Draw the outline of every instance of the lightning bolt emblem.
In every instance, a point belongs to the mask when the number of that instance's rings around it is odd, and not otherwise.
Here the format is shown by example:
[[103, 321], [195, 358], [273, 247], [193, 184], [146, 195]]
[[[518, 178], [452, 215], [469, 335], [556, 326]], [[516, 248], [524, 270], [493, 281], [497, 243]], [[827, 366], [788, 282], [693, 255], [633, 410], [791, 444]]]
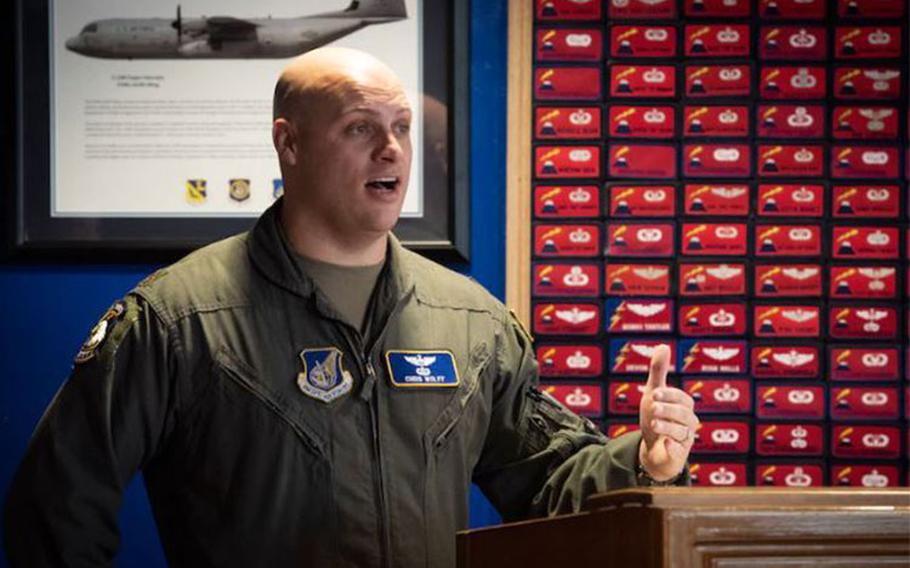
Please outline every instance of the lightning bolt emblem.
[[684, 362], [683, 369], [687, 369], [690, 364], [695, 360], [695, 356], [699, 351], [698, 344], [696, 343], [691, 348], [688, 355], [684, 358]]
[[627, 357], [627, 354], [629, 349], [629, 345], [625, 343], [622, 347], [618, 355], [617, 356], [616, 361], [614, 366], [614, 370], [621, 368], [622, 363], [624, 362]]
[[616, 324], [620, 321], [622, 317], [622, 313], [625, 309], [625, 302], [622, 302], [617, 308], [615, 313], [611, 317], [609, 329], [612, 330]]

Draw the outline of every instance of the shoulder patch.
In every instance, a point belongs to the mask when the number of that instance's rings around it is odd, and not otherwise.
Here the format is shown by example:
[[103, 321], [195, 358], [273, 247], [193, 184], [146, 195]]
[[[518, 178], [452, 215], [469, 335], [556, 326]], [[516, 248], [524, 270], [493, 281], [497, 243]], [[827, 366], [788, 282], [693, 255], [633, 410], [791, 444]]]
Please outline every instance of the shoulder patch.
[[126, 330], [118, 330], [118, 323], [122, 321], [132, 321], [136, 319], [139, 309], [134, 301], [118, 300], [107, 310], [91, 330], [87, 338], [83, 343], [74, 359], [75, 364], [86, 363], [94, 358], [106, 343], [111, 342], [117, 343], [121, 340]]
[[109, 327], [112, 327], [114, 322], [122, 316], [126, 312], [125, 302], [118, 300], [109, 308], [91, 330], [74, 359], [76, 363], [83, 363], [88, 361], [94, 357], [97, 351], [104, 342], [107, 337]]

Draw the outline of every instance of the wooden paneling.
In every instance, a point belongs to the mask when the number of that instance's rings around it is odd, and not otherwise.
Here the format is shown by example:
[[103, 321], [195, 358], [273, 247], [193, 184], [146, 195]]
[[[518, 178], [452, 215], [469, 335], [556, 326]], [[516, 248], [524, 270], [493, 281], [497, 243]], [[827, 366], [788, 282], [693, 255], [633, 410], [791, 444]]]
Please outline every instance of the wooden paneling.
[[574, 565], [649, 568], [758, 568], [910, 566], [910, 489], [861, 490], [837, 488], [806, 490], [766, 488], [657, 488], [624, 490], [591, 498], [589, 512], [463, 532], [458, 535], [459, 567], [501, 567], [503, 559], [526, 568]]
[[531, 0], [509, 1], [508, 109], [506, 204], [506, 304], [515, 312], [526, 327], [530, 330], [530, 257], [531, 227], [528, 221], [531, 217], [531, 163], [531, 75], [533, 4]]
[[798, 490], [776, 487], [747, 488], [743, 487], [716, 487], [708, 488], [668, 487], [658, 491], [644, 491], [640, 488], [627, 489], [591, 496], [585, 503], [585, 508], [590, 510], [631, 505], [646, 505], [667, 508], [677, 508], [690, 506], [707, 507], [722, 507], [726, 505], [761, 507], [770, 504], [777, 506], [784, 504], [793, 507], [836, 507], [840, 508], [857, 507], [910, 507], [910, 492], [903, 490], [891, 490], [848, 488], [809, 488]]

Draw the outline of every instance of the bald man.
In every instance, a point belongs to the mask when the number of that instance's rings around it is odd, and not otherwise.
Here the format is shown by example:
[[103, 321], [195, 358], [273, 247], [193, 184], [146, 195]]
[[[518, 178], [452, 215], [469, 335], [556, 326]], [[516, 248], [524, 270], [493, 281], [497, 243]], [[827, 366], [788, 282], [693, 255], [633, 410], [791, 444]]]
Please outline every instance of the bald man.
[[537, 370], [530, 338], [505, 307], [475, 283], [402, 248], [392, 234], [407, 187], [411, 158], [411, 108], [394, 73], [371, 56], [350, 50], [322, 49], [295, 59], [282, 73], [275, 91], [273, 138], [285, 184], [285, 196], [264, 213], [250, 232], [215, 243], [150, 276], [106, 312], [76, 356], [74, 370], [40, 422], [12, 487], [6, 510], [7, 551], [15, 566], [109, 565], [118, 546], [117, 512], [126, 483], [142, 470], [169, 564], [180, 566], [454, 566], [456, 530], [466, 526], [469, 486], [475, 481], [507, 520], [578, 510], [588, 493], [640, 484], [686, 483], [685, 464], [697, 422], [689, 396], [665, 385], [669, 350], [657, 349], [642, 404], [641, 431], [607, 441], [597, 429], [536, 388]]

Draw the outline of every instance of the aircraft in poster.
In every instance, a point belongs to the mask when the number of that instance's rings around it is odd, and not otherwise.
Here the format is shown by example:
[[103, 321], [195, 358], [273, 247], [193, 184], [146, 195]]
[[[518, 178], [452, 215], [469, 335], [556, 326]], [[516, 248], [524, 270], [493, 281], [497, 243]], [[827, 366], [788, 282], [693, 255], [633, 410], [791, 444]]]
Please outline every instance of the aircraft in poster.
[[227, 16], [183, 18], [178, 4], [176, 19], [157, 18], [139, 19], [108, 19], [93, 21], [84, 26], [80, 33], [65, 43], [68, 50], [87, 56], [112, 59], [283, 58], [292, 57], [327, 44], [370, 25], [399, 21], [408, 18], [404, 0], [354, 0], [344, 10], [294, 18], [266, 18], [244, 19]]

